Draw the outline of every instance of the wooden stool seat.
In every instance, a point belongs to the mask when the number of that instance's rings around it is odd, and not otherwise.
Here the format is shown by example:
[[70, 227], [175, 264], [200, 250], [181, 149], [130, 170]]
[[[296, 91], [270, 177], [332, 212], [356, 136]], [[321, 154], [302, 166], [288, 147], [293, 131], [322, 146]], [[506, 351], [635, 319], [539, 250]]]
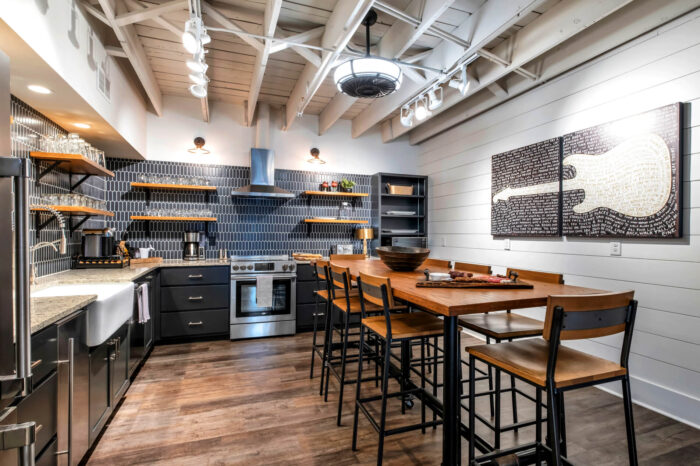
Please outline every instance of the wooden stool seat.
[[[325, 300], [328, 301], [329, 297], [329, 291], [327, 290], [319, 290], [315, 292], [320, 298]], [[340, 289], [335, 291], [335, 296], [339, 298], [344, 298], [346, 293], [345, 294], [345, 290]], [[359, 295], [357, 290], [352, 290], [350, 294], [351, 297], [357, 296]]]
[[[424, 337], [441, 336], [444, 331], [442, 320], [423, 312], [416, 312], [416, 313], [392, 315], [390, 319], [391, 323], [391, 338], [395, 340], [411, 338]], [[362, 319], [362, 324], [385, 339], [387, 338], [387, 325], [385, 315], [369, 317]]]
[[[546, 340], [537, 338], [489, 345], [480, 345], [466, 348], [470, 354], [488, 363], [512, 373], [541, 387], [546, 387], [546, 375], [549, 352], [549, 344]], [[554, 379], [556, 388], [566, 387], [626, 375], [627, 370], [617, 363], [590, 355], [561, 345], [558, 350]]]
[[468, 315], [459, 319], [459, 325], [498, 340], [504, 340], [512, 338], [520, 338], [532, 336], [540, 336], [543, 332], [543, 322], [538, 320], [516, 314], [501, 312], [489, 313]]
[[[350, 308], [349, 310], [351, 314], [359, 314], [362, 310], [360, 297], [351, 295], [350, 300]], [[348, 311], [348, 305], [347, 301], [345, 297], [341, 298], [333, 299], [333, 305], [340, 309], [341, 311], [346, 312]], [[365, 310], [368, 312], [379, 312], [384, 310], [381, 306], [369, 302], [365, 302]]]

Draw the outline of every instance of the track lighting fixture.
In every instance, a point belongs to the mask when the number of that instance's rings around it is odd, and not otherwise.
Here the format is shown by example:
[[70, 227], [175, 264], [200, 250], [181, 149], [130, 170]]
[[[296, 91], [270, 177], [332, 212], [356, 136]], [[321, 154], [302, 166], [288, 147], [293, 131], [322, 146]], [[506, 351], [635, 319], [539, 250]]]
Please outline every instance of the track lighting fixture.
[[442, 87], [438, 86], [431, 89], [428, 93], [429, 102], [428, 103], [428, 109], [432, 111], [438, 109], [443, 103], [443, 91]]
[[182, 36], [183, 45], [187, 52], [194, 54], [200, 51], [201, 47], [200, 34], [201, 36], [201, 18], [193, 17], [185, 23], [185, 30]]
[[201, 85], [203, 86], [207, 84], [209, 80], [208, 79], [206, 75], [202, 73], [196, 73], [194, 72], [189, 74], [189, 76], [190, 80], [196, 84]]
[[194, 54], [193, 58], [186, 61], [186, 65], [191, 71], [200, 73], [204, 73], [207, 71], [208, 67], [204, 60], [204, 51], [200, 51], [198, 54]]
[[190, 14], [190, 19], [186, 21], [184, 31], [182, 35], [183, 46], [189, 53], [194, 54], [192, 58], [186, 61], [186, 65], [191, 72], [188, 77], [194, 84], [190, 85], [189, 89], [192, 95], [197, 98], [203, 98], [207, 96], [208, 92], [207, 88], [209, 80], [206, 74], [208, 66], [205, 62], [205, 52], [204, 45], [211, 43], [211, 38], [203, 24], [202, 17], [200, 0], [189, 0]]
[[460, 72], [460, 77], [451, 79], [448, 84], [449, 86], [458, 90], [462, 96], [465, 96], [468, 91], [470, 84], [467, 73], [467, 65], [462, 65]]
[[412, 127], [413, 123], [414, 110], [408, 105], [404, 105], [401, 109], [400, 120], [401, 124], [405, 127]]

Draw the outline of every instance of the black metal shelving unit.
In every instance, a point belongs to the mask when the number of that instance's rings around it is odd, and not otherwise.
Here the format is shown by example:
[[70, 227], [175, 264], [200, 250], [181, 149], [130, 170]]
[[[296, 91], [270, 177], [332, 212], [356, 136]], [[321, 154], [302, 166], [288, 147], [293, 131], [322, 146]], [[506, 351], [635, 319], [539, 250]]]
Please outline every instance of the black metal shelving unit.
[[[371, 197], [372, 219], [372, 226], [375, 231], [375, 238], [371, 243], [372, 252], [378, 246], [385, 246], [392, 245], [393, 238], [420, 238], [427, 237], [428, 214], [427, 209], [428, 187], [428, 180], [427, 176], [388, 173], [377, 173], [372, 176], [372, 193]], [[408, 195], [396, 194], [389, 194], [386, 187], [387, 183], [392, 185], [413, 186], [413, 194]], [[386, 212], [393, 211], [414, 211], [416, 214], [404, 215], [390, 215]], [[389, 232], [389, 230], [417, 230], [411, 233], [401, 232]]]

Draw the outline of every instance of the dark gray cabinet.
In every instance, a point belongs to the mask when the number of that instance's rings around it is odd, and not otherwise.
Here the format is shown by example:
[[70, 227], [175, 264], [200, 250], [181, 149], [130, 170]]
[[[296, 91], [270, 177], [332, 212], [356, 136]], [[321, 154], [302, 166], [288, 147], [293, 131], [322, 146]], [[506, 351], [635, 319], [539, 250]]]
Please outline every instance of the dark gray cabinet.
[[55, 371], [52, 374], [33, 390], [31, 394], [26, 397], [17, 405], [18, 421], [21, 423], [34, 421], [36, 424], [36, 433], [35, 454], [39, 455], [50, 442], [55, 439], [57, 426], [57, 376]]
[[230, 334], [230, 270], [228, 266], [207, 266], [205, 267], [181, 267], [165, 268], [160, 270], [157, 302], [158, 312], [156, 320], [156, 341], [179, 341], [195, 338], [224, 336]]
[[297, 264], [297, 271], [296, 308], [297, 315], [296, 320], [296, 332], [313, 331], [313, 323], [314, 315], [319, 312], [318, 321], [323, 325], [324, 309], [321, 305], [317, 311], [315, 303], [315, 296], [314, 292], [317, 286], [312, 264]]
[[79, 312], [58, 323], [58, 354], [59, 360], [57, 372], [58, 378], [58, 408], [57, 447], [60, 452], [64, 452], [58, 458], [58, 465], [77, 465], [89, 448], [89, 400], [90, 377], [89, 348], [84, 342], [86, 319], [85, 310]]
[[129, 386], [128, 368], [129, 354], [129, 336], [130, 320], [124, 323], [113, 335], [100, 345], [90, 349], [89, 426], [90, 426], [89, 437], [90, 445], [96, 439], [112, 411]]
[[137, 288], [144, 283], [148, 284], [149, 297], [148, 295], [150, 319], [142, 323], [139, 322], [139, 310], [137, 292], [134, 296], [134, 308], [131, 325], [130, 334], [129, 363], [129, 376], [131, 377], [136, 369], [146, 356], [152, 347], [154, 339], [154, 314], [156, 311], [156, 303], [155, 299], [156, 291], [156, 274], [151, 274], [135, 282]]

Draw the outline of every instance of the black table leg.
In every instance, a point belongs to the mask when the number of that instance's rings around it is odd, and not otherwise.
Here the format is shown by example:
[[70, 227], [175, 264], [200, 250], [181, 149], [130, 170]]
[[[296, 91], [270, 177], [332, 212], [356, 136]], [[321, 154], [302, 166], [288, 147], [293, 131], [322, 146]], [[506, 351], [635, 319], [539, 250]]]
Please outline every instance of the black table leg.
[[443, 466], [459, 466], [461, 462], [460, 410], [459, 377], [460, 356], [459, 339], [459, 332], [456, 316], [444, 317], [444, 340], [443, 403], [444, 410], [443, 425], [443, 455], [442, 462]]

